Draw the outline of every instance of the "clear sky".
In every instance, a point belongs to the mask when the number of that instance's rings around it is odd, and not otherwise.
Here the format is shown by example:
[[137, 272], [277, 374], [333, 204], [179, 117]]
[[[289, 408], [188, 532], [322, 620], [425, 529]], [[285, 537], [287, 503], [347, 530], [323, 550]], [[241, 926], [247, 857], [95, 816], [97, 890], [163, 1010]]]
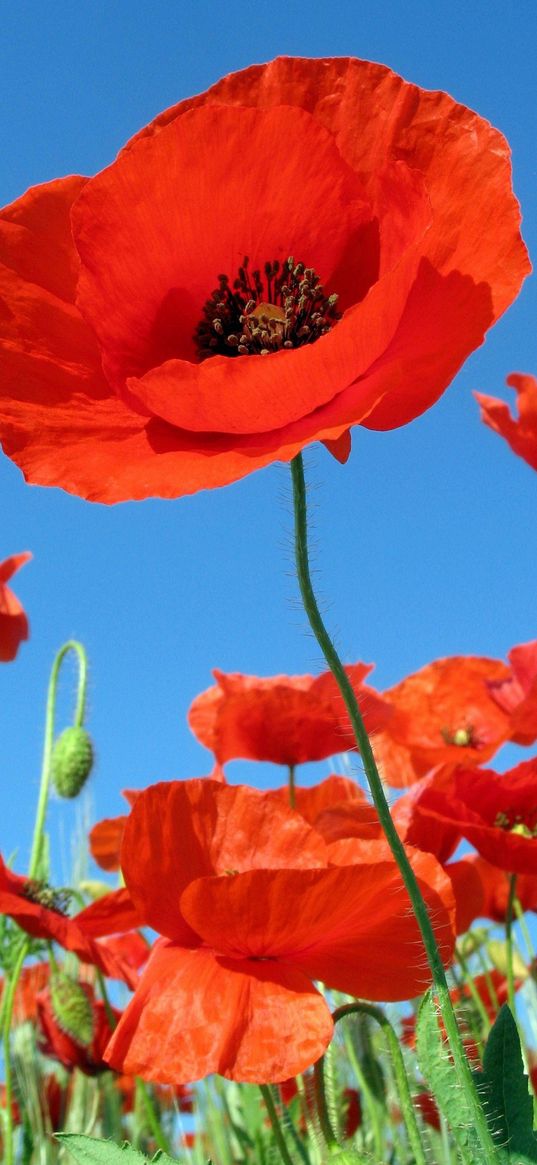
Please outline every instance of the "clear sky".
[[[91, 785], [94, 819], [122, 811], [121, 788], [208, 773], [212, 757], [190, 736], [185, 717], [191, 699], [211, 682], [211, 667], [262, 675], [319, 671], [321, 662], [298, 605], [290, 552], [291, 510], [288, 466], [275, 465], [222, 490], [170, 502], [154, 501], [105, 508], [53, 490], [27, 487], [13, 463], [0, 456], [0, 558], [28, 548], [35, 556], [13, 582], [31, 620], [31, 637], [15, 663], [0, 667], [1, 783], [0, 850], [19, 848], [18, 870], [27, 859], [39, 771], [46, 684], [54, 652], [68, 637], [86, 644], [91, 664], [89, 723], [99, 758]], [[2, 166], [0, 204], [8, 203], [33, 184], [74, 172], [91, 174], [109, 163], [126, 139], [166, 106], [203, 89], [227, 72], [280, 55], [352, 55], [381, 61], [425, 88], [444, 89], [501, 128], [513, 147], [514, 183], [525, 217], [523, 232], [531, 254], [537, 255], [536, 187], [537, 91], [535, 60], [537, 9], [534, 0], [509, 5], [497, 0], [386, 0], [264, 4], [110, 0], [25, 0], [2, 8], [0, 56]], [[460, 653], [503, 656], [513, 644], [537, 637], [536, 560], [537, 475], [480, 422], [472, 388], [509, 398], [503, 379], [512, 370], [537, 373], [535, 278], [529, 278], [516, 302], [435, 407], [412, 425], [385, 435], [355, 428], [351, 460], [342, 468], [318, 445], [307, 451], [315, 530], [317, 580], [345, 660], [376, 662], [373, 680], [382, 689], [438, 656]], [[71, 804], [53, 805], [51, 825], [67, 850], [78, 812]], [[228, 768], [231, 779], [275, 783], [276, 770], [238, 762]], [[67, 675], [62, 706], [66, 711], [74, 684]]]

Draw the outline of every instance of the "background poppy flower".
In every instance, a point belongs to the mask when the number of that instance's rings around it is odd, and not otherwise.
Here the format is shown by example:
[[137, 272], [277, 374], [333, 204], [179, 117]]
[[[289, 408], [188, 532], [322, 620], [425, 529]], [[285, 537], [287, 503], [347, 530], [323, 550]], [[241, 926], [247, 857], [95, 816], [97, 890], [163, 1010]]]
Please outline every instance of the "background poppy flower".
[[0, 856], [0, 912], [10, 917], [31, 936], [56, 942], [65, 949], [73, 952], [82, 961], [98, 967], [105, 975], [122, 980], [131, 985], [136, 982], [137, 977], [127, 963], [116, 957], [112, 952], [101, 946], [80, 927], [77, 917], [68, 917], [63, 911], [63, 902], [57, 900], [57, 893], [10, 871]]
[[[122, 838], [127, 815], [123, 814], [113, 818], [104, 819], [93, 826], [88, 835], [90, 853], [96, 863], [103, 869], [108, 872], [119, 870], [119, 858]], [[131, 807], [139, 794], [139, 790], [123, 790], [122, 794], [126, 799]]]
[[492, 681], [502, 681], [510, 678], [509, 668], [502, 661], [472, 656], [456, 656], [434, 661], [383, 693], [392, 706], [393, 714], [385, 728], [376, 735], [373, 747], [386, 784], [397, 787], [410, 785], [437, 766], [479, 765], [488, 760], [509, 737], [509, 717], [493, 698], [487, 685]]
[[[445, 94], [430, 93], [409, 84], [383, 66], [347, 58], [320, 60], [284, 58], [226, 77], [206, 93], [173, 107], [130, 141], [114, 163], [92, 179], [74, 176], [36, 187], [2, 212], [0, 284], [8, 309], [3, 358], [0, 433], [4, 448], [33, 482], [60, 486], [93, 500], [112, 502], [154, 495], [172, 497], [227, 483], [277, 459], [288, 460], [311, 441], [322, 439], [341, 460], [349, 454], [349, 426], [361, 422], [382, 430], [406, 423], [431, 406], [515, 295], [529, 266], [519, 232], [519, 210], [512, 193], [507, 143], [489, 124]], [[495, 232], [481, 229], [492, 218]]]
[[[255, 790], [208, 781], [167, 782], [146, 790], [138, 799], [126, 826], [122, 850], [122, 867], [129, 892], [144, 921], [164, 937], [157, 941], [136, 991], [111, 1040], [105, 1057], [114, 1068], [163, 1082], [186, 1083], [215, 1071], [232, 1079], [256, 1082], [283, 1081], [310, 1066], [324, 1051], [332, 1035], [332, 1018], [325, 1002], [312, 983], [319, 978], [336, 989], [378, 998], [405, 998], [421, 990], [426, 976], [415, 920], [407, 907], [399, 872], [384, 844], [370, 842], [363, 863], [330, 865], [328, 846], [297, 812]], [[446, 877], [432, 856], [413, 853], [411, 859], [433, 917], [444, 958], [452, 952], [452, 893]]]
[[491, 695], [500, 707], [510, 715], [510, 732], [509, 739], [519, 744], [526, 745], [533, 743], [537, 737], [537, 640], [513, 647], [508, 654], [511, 673], [506, 679], [486, 682]]
[[0, 565], [0, 662], [8, 662], [13, 660], [16, 656], [20, 643], [29, 637], [29, 626], [27, 617], [22, 606], [7, 584], [15, 572], [33, 557], [29, 551], [6, 558]]
[[[196, 697], [189, 710], [188, 721], [191, 729], [198, 740], [212, 750], [220, 764], [238, 758], [270, 761], [288, 766], [322, 759], [355, 747], [354, 737], [340, 692], [331, 673], [325, 672], [318, 676], [279, 676], [262, 678], [234, 673], [224, 673], [214, 668], [215, 685]], [[390, 705], [372, 689], [363, 685], [363, 680], [372, 671], [372, 665], [357, 663], [345, 669], [355, 691], [368, 731], [373, 734], [390, 718]]]
[[[483, 893], [483, 904], [480, 912], [481, 916], [499, 923], [505, 923], [510, 889], [508, 876], [505, 871], [491, 864], [478, 854], [472, 854], [463, 860], [472, 864], [481, 882]], [[524, 911], [537, 911], [537, 876], [521, 874], [517, 876], [516, 895]]]
[[514, 453], [521, 457], [533, 468], [537, 470], [537, 378], [528, 374], [512, 373], [507, 378], [507, 384], [516, 390], [519, 414], [518, 418], [513, 417], [507, 404], [501, 400], [476, 392], [474, 394], [481, 408], [481, 420], [505, 439]]
[[511, 873], [537, 875], [537, 758], [522, 763], [502, 775], [490, 770], [458, 769], [453, 772], [448, 783], [442, 789], [426, 788], [419, 798], [420, 813], [426, 818], [455, 826], [486, 860], [501, 869]]

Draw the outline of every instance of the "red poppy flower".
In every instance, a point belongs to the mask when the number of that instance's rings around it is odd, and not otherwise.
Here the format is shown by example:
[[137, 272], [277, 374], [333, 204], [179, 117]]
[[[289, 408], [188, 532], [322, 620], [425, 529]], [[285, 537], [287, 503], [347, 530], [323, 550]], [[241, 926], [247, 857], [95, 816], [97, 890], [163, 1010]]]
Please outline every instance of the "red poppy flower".
[[513, 452], [524, 459], [531, 467], [537, 470], [537, 377], [518, 373], [513, 373], [507, 377], [507, 384], [514, 388], [517, 394], [519, 414], [518, 418], [513, 417], [507, 404], [501, 400], [477, 392], [474, 394], [481, 407], [481, 420], [500, 435], [505, 438]]
[[[319, 978], [335, 989], [379, 999], [401, 999], [422, 991], [427, 976], [415, 921], [407, 906], [398, 870], [383, 843], [368, 842], [364, 861], [337, 865], [323, 839], [293, 809], [253, 789], [202, 780], [163, 783], [145, 791], [138, 799], [126, 826], [122, 850], [122, 866], [128, 890], [145, 923], [160, 934], [137, 989], [110, 1042], [105, 1058], [116, 1069], [163, 1082], [187, 1083], [214, 1071], [233, 1079], [256, 1082], [281, 1081], [306, 1069], [324, 1052], [332, 1034], [332, 1020], [327, 1005], [312, 983]], [[434, 857], [412, 853], [411, 859], [437, 927], [444, 958], [449, 959], [452, 950], [451, 889]]]
[[121, 1013], [113, 1007], [112, 1012], [115, 1023], [111, 1025], [104, 1003], [96, 998], [91, 984], [81, 983], [80, 986], [90, 1002], [93, 1014], [93, 1034], [90, 1044], [86, 1045], [76, 1040], [64, 1030], [55, 1014], [49, 987], [45, 987], [38, 995], [37, 1000], [40, 1034], [38, 1040], [40, 1051], [45, 1055], [58, 1061], [70, 1070], [77, 1068], [86, 1075], [93, 1076], [109, 1069], [103, 1059], [103, 1055], [115, 1025], [119, 1019]]
[[[108, 872], [119, 870], [119, 857], [124, 828], [128, 816], [124, 814], [113, 818], [104, 819], [96, 824], [89, 833], [89, 846], [91, 854], [94, 860], [100, 867]], [[123, 790], [122, 794], [128, 802], [131, 808], [139, 794], [139, 790]]]
[[[284, 58], [224, 78], [209, 91], [169, 109], [127, 144], [114, 163], [94, 178], [69, 177], [33, 189], [2, 212], [2, 292], [7, 304], [0, 433], [4, 448], [34, 483], [58, 485], [93, 500], [111, 502], [154, 495], [172, 497], [227, 483], [277, 459], [288, 460], [311, 441], [323, 439], [342, 461], [349, 454], [349, 426], [361, 422], [382, 430], [406, 423], [432, 405], [516, 294], [530, 266], [519, 233], [519, 210], [512, 193], [508, 145], [493, 127], [447, 95], [418, 89], [382, 66], [349, 58], [320, 60]], [[494, 220], [494, 232], [482, 230], [487, 219]]]
[[[220, 764], [236, 758], [263, 760], [290, 766], [321, 759], [354, 748], [354, 737], [339, 690], [331, 673], [325, 672], [318, 676], [280, 676], [261, 678], [234, 673], [227, 674], [215, 669], [213, 673], [217, 683], [194, 699], [188, 714], [190, 728], [199, 741], [212, 750]], [[391, 714], [390, 706], [372, 689], [362, 683], [372, 669], [372, 665], [357, 663], [346, 668], [362, 710], [368, 731], [375, 732], [385, 724]]]
[[537, 738], [537, 640], [514, 647], [508, 654], [511, 672], [508, 678], [501, 680], [489, 681], [487, 685], [492, 697], [503, 711], [508, 712], [510, 719], [510, 740], [523, 745], [532, 744]]
[[[492, 865], [478, 854], [471, 854], [464, 859], [466, 863], [471, 863], [480, 880], [483, 893], [483, 903], [480, 912], [480, 916], [499, 923], [505, 923], [507, 912], [509, 893], [510, 888], [508, 875], [504, 870]], [[537, 876], [529, 874], [518, 874], [516, 885], [516, 896], [524, 911], [537, 911]]]
[[509, 717], [492, 697], [487, 685], [492, 681], [500, 681], [510, 678], [509, 668], [502, 661], [470, 656], [461, 656], [436, 660], [382, 694], [393, 706], [394, 712], [385, 729], [378, 733], [372, 744], [385, 781], [390, 785], [398, 787], [410, 785], [437, 766], [477, 765], [486, 762], [509, 737], [510, 728]]
[[449, 784], [440, 789], [429, 788], [424, 790], [419, 799], [420, 814], [434, 821], [455, 826], [486, 860], [509, 873], [537, 875], [537, 758], [518, 765], [502, 775], [490, 770], [458, 769], [452, 774]]
[[65, 949], [73, 952], [82, 961], [98, 967], [105, 975], [122, 980], [131, 986], [137, 981], [137, 977], [127, 963], [99, 944], [80, 927], [77, 916], [67, 918], [61, 891], [57, 893], [49, 888], [14, 873], [7, 867], [0, 855], [0, 912], [9, 916], [24, 930], [33, 937], [56, 942]]
[[[37, 994], [48, 982], [50, 972], [49, 963], [39, 962], [23, 967], [18, 981], [14, 999], [13, 1020], [15, 1024], [35, 1019], [37, 1012]], [[0, 978], [0, 1000], [1, 1000], [5, 982]]]
[[16, 656], [20, 643], [29, 637], [29, 626], [27, 617], [20, 603], [7, 584], [15, 572], [33, 557], [30, 552], [24, 552], [5, 559], [0, 565], [0, 662], [8, 662], [13, 660]]
[[[385, 837], [376, 811], [363, 790], [351, 779], [337, 775], [332, 775], [316, 785], [309, 787], [296, 786], [294, 792], [294, 808], [329, 843], [343, 838], [354, 837], [365, 839], [377, 839]], [[266, 796], [289, 802], [289, 791], [287, 785], [277, 789], [267, 791]]]
[[413, 1096], [414, 1105], [418, 1108], [425, 1123], [439, 1132], [441, 1125], [439, 1110], [434, 1097], [429, 1091], [425, 1091]]

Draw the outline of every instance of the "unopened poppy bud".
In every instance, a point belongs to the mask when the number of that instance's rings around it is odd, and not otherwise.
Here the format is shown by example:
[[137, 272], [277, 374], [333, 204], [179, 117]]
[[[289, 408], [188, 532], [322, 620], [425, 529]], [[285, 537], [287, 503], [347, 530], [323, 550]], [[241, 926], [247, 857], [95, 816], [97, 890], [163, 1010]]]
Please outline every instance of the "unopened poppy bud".
[[77, 796], [90, 774], [94, 759], [92, 742], [88, 732], [81, 726], [73, 726], [64, 730], [55, 742], [52, 754], [52, 779], [57, 792], [61, 797], [72, 798]]
[[50, 982], [50, 995], [53, 1014], [56, 1022], [62, 1031], [82, 1047], [86, 1047], [91, 1044], [94, 1032], [94, 1014], [91, 1002], [80, 983], [61, 971], [56, 971], [52, 976]]

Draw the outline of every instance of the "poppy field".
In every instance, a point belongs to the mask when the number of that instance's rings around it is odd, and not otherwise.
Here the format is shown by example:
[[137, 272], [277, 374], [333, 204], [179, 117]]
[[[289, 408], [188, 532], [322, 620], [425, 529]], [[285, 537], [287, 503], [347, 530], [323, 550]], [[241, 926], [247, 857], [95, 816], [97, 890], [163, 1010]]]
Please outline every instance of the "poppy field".
[[[0, 437], [4, 460], [23, 473], [22, 487], [57, 487], [105, 520], [104, 507], [158, 498], [172, 512], [203, 490], [217, 493], [278, 462], [290, 493], [292, 587], [321, 663], [310, 675], [290, 669], [269, 676], [260, 651], [258, 675], [214, 665], [212, 683], [202, 691], [193, 680], [183, 719], [208, 760], [203, 776], [184, 767], [125, 786], [121, 811], [105, 816], [99, 808], [99, 745], [91, 731], [100, 678], [90, 672], [91, 648], [70, 627], [50, 664], [40, 776], [28, 829], [15, 850], [0, 845], [0, 1145], [4, 1165], [360, 1165], [530, 1165], [537, 1160], [537, 649], [535, 609], [527, 612], [527, 631], [496, 656], [461, 646], [383, 684], [360, 652], [345, 654], [315, 576], [323, 539], [312, 564], [311, 446], [346, 475], [357, 435], [369, 430], [379, 441], [427, 415], [514, 301], [531, 272], [506, 138], [488, 120], [447, 93], [418, 86], [385, 65], [356, 56], [287, 56], [241, 69], [166, 109], [126, 141], [116, 157], [91, 177], [72, 174], [35, 184], [0, 211]], [[535, 484], [537, 465], [537, 376], [505, 368], [500, 375], [515, 394], [513, 407], [480, 387], [473, 401], [475, 426]], [[0, 566], [0, 664], [8, 682], [33, 642], [32, 608], [18, 597], [35, 549], [9, 545]], [[82, 824], [68, 877], [50, 825], [51, 812], [80, 806], [92, 788], [97, 812]], [[212, 573], [195, 581], [205, 607], [218, 606], [218, 554]], [[255, 566], [234, 601], [237, 637], [245, 594], [255, 591]], [[472, 557], [472, 513], [460, 521], [463, 552]], [[254, 561], [256, 536], [237, 513], [236, 539], [246, 538]], [[129, 601], [104, 585], [98, 601], [127, 606]], [[64, 686], [75, 676], [73, 705], [65, 712]], [[164, 591], [149, 595], [148, 608], [164, 603]], [[351, 615], [360, 637], [360, 605]], [[176, 663], [189, 676], [187, 652]], [[248, 761], [248, 781], [235, 776]]]

